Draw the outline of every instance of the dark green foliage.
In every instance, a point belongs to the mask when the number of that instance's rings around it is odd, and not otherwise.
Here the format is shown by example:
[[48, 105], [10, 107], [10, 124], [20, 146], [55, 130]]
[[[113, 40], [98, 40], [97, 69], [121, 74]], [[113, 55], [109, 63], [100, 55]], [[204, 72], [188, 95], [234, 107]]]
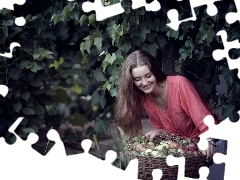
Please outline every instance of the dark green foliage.
[[[6, 98], [0, 98], [0, 136], [11, 138], [6, 129], [19, 117], [25, 117], [21, 125], [17, 130], [19, 135], [25, 139], [30, 132], [37, 132], [39, 127], [45, 123], [48, 127], [57, 129], [62, 122], [68, 121], [73, 124], [83, 126], [86, 122], [95, 121], [94, 129], [88, 129], [87, 134], [92, 134], [94, 130], [98, 133], [108, 133], [109, 126], [113, 119], [113, 108], [114, 98], [117, 94], [116, 89], [119, 70], [124, 59], [129, 53], [137, 49], [144, 49], [160, 60], [169, 61], [174, 61], [176, 72], [186, 75], [190, 79], [201, 86], [216, 113], [224, 118], [229, 116], [232, 121], [239, 107], [239, 80], [236, 75], [236, 71], [230, 71], [225, 60], [216, 63], [212, 57], [212, 51], [223, 47], [215, 33], [223, 28], [228, 29], [229, 41], [239, 37], [238, 24], [230, 25], [225, 22], [225, 14], [230, 11], [234, 11], [234, 4], [225, 1], [216, 3], [221, 13], [213, 17], [209, 17], [205, 11], [205, 7], [196, 8], [197, 21], [183, 22], [177, 32], [165, 26], [168, 22], [167, 11], [174, 5], [165, 1], [161, 3], [161, 10], [157, 12], [146, 12], [143, 7], [133, 11], [127, 1], [122, 2], [125, 13], [97, 23], [94, 12], [86, 13], [81, 10], [82, 1], [75, 1], [71, 2], [59, 0], [27, 1], [23, 7], [18, 7], [16, 12], [1, 10], [0, 17], [2, 21], [0, 32], [0, 52], [6, 52], [11, 42], [19, 42], [22, 46], [16, 49], [11, 59], [0, 57], [0, 83], [8, 86], [10, 91]], [[180, 8], [180, 18], [183, 19], [191, 16], [190, 11], [187, 4], [176, 4], [175, 6]], [[170, 42], [174, 44], [174, 51], [178, 53], [178, 59], [162, 59], [162, 54], [171, 54], [170, 49], [166, 48]], [[227, 82], [226, 94], [220, 95], [216, 94], [216, 85], [220, 85], [220, 77]], [[24, 15], [27, 21], [25, 26], [19, 27], [14, 24], [15, 16]], [[75, 141], [80, 135], [72, 134], [70, 130], [65, 135], [70, 135]], [[237, 51], [230, 52], [234, 58], [238, 55]], [[112, 0], [110, 4], [116, 2]]]

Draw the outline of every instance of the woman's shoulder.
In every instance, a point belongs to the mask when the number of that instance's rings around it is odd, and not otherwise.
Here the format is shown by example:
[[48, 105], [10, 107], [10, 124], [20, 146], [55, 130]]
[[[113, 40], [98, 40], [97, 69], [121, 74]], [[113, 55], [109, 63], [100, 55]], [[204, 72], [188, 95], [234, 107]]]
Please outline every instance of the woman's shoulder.
[[181, 75], [170, 75], [172, 76], [168, 76], [168, 78], [170, 82], [178, 84], [179, 83], [189, 83], [190, 81], [185, 77]]

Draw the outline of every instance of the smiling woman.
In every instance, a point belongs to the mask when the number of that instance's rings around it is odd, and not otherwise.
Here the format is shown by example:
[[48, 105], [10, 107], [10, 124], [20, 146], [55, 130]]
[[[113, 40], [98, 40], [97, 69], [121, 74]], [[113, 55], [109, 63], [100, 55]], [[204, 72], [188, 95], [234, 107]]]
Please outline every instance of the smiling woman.
[[[156, 135], [170, 133], [186, 138], [198, 139], [200, 134], [206, 131], [208, 128], [203, 121], [204, 117], [208, 115], [213, 115], [215, 118], [215, 123], [218, 123], [216, 116], [214, 116], [209, 106], [200, 96], [192, 83], [185, 77], [178, 75], [167, 75], [162, 72], [160, 64], [149, 53], [139, 50], [130, 54], [126, 59], [122, 66], [122, 70], [120, 80], [118, 87], [118, 94], [115, 109], [115, 116], [117, 124], [129, 137], [138, 135], [142, 128], [141, 120], [143, 117], [142, 112], [146, 111], [149, 117], [151, 124], [156, 129], [144, 135], [148, 136], [152, 140]], [[212, 158], [212, 155], [216, 152], [216, 148], [210, 143], [209, 148], [206, 152], [207, 158]]]

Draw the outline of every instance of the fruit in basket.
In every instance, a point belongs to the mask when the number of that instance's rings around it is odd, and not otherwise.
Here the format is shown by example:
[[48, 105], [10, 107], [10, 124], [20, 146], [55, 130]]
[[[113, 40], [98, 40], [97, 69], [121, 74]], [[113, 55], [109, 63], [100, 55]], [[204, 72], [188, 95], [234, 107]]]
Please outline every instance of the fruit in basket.
[[178, 149], [180, 146], [181, 145], [177, 142], [171, 142], [169, 145], [169, 149]]
[[136, 146], [136, 150], [139, 151], [140, 151], [144, 148], [142, 144], [137, 144]]
[[190, 143], [188, 146], [188, 147], [193, 149], [196, 150], [198, 149], [197, 145], [194, 143]]

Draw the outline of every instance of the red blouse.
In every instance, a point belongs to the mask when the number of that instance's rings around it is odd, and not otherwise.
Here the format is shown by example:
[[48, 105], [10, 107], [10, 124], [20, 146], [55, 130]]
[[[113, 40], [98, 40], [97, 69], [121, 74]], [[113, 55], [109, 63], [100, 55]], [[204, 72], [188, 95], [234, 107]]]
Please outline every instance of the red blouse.
[[[209, 128], [204, 124], [203, 120], [206, 115], [212, 115], [210, 108], [202, 102], [198, 93], [192, 83], [186, 78], [178, 75], [179, 76], [168, 76], [167, 79], [168, 101], [168, 107], [165, 111], [160, 109], [155, 105], [147, 94], [144, 99], [143, 105], [145, 109], [149, 116], [150, 121], [153, 127], [157, 129], [165, 129], [168, 133], [172, 133], [181, 136], [185, 138], [198, 138], [199, 135], [207, 130]], [[217, 125], [216, 117], [215, 122]]]

